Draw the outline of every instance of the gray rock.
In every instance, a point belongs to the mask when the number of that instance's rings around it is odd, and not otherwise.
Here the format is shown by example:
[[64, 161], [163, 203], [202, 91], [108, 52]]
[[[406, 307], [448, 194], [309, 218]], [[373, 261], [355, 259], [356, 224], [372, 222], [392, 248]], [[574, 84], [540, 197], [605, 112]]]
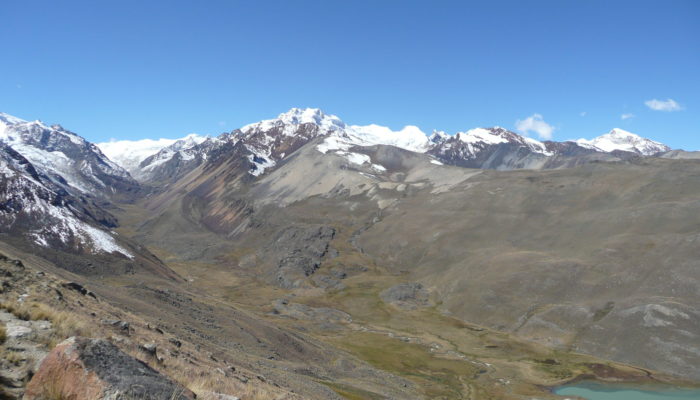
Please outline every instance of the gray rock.
[[203, 398], [214, 400], [240, 400], [240, 398], [232, 395], [225, 394], [214, 392], [206, 392], [202, 393]]
[[50, 321], [24, 321], [3, 310], [0, 314], [0, 324], [6, 327], [6, 337], [3, 345], [14, 353], [14, 360], [11, 362], [5, 359], [0, 359], [0, 399], [21, 399], [24, 393], [24, 389], [27, 382], [35, 372], [41, 362], [48, 353], [46, 346], [42, 343], [47, 341], [52, 331]]
[[418, 307], [426, 307], [430, 306], [429, 295], [428, 291], [419, 283], [403, 283], [389, 288], [381, 292], [380, 296], [385, 303], [390, 303], [402, 308], [411, 309]]
[[52, 391], [53, 398], [68, 398], [76, 400], [97, 400], [138, 398], [158, 400], [180, 400], [195, 399], [194, 394], [153, 369], [146, 364], [128, 355], [106, 340], [73, 337], [59, 344], [43, 361], [37, 372], [27, 386], [24, 400], [39, 400], [47, 398], [47, 388]]
[[155, 356], [156, 356], [157, 352], [157, 345], [154, 343], [147, 343], [140, 346], [140, 349], [150, 355]]
[[335, 228], [323, 225], [316, 225], [312, 226], [291, 226], [281, 231], [273, 242], [267, 246], [261, 256], [272, 261], [276, 265], [275, 282], [283, 288], [294, 288], [303, 287], [306, 283], [306, 279], [314, 273], [320, 266], [323, 258], [329, 256], [329, 244], [335, 234]]
[[296, 319], [311, 320], [319, 322], [336, 324], [341, 323], [348, 323], [352, 322], [352, 317], [348, 314], [342, 311], [336, 309], [323, 307], [317, 308], [297, 303], [289, 303], [287, 300], [281, 299], [273, 302], [274, 313], [278, 315], [282, 315]]

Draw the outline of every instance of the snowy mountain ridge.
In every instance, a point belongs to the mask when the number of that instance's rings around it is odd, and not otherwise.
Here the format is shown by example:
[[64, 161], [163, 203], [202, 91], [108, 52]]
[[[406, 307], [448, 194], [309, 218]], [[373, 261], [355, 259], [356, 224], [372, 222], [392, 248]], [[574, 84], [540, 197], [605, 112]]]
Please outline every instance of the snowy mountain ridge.
[[[548, 156], [554, 155], [552, 151], [547, 149], [545, 143], [529, 137], [520, 135], [501, 127], [483, 128], [475, 128], [450, 135], [442, 131], [435, 131], [429, 136], [416, 126], [407, 126], [397, 132], [389, 128], [375, 124], [365, 125], [348, 125], [334, 115], [325, 114], [322, 110], [315, 108], [294, 108], [289, 111], [281, 114], [275, 119], [266, 120], [247, 125], [240, 129], [244, 137], [255, 132], [262, 132], [281, 127], [283, 135], [294, 135], [299, 125], [312, 124], [319, 127], [319, 136], [327, 136], [323, 143], [316, 147], [323, 153], [333, 150], [346, 151], [349, 147], [356, 146], [389, 145], [420, 153], [430, 152], [440, 153], [439, 147], [453, 148], [457, 141], [464, 143], [465, 153], [473, 156], [489, 146], [508, 143], [520, 145], [533, 152]], [[582, 139], [574, 142], [582, 147], [601, 152], [609, 153], [617, 150], [637, 153], [644, 155], [651, 155], [661, 151], [669, 151], [670, 147], [617, 128], [610, 132], [590, 140]], [[271, 143], [273, 139], [269, 138], [266, 142]]]
[[618, 150], [632, 152], [647, 156], [662, 152], [671, 151], [670, 147], [655, 141], [641, 137], [633, 133], [618, 128], [614, 128], [608, 133], [597, 137], [591, 140], [579, 139], [574, 142], [581, 146], [605, 152], [610, 152]]
[[167, 139], [163, 138], [159, 139], [123, 140], [114, 140], [107, 142], [98, 143], [97, 145], [105, 155], [125, 169], [133, 176], [139, 175], [140, 165], [142, 161], [168, 147], [173, 146], [177, 147], [177, 151], [189, 148], [204, 141], [208, 137], [192, 133], [180, 139]]
[[[206, 160], [209, 152], [220, 147], [225, 143], [241, 143], [249, 152], [248, 157], [252, 165], [250, 173], [256, 176], [271, 168], [297, 148], [311, 140], [322, 137], [322, 141], [315, 146], [322, 154], [331, 151], [347, 158], [350, 148], [380, 145], [388, 145], [419, 153], [426, 153], [447, 164], [477, 167], [483, 163], [488, 169], [497, 166], [500, 159], [509, 160], [513, 166], [526, 164], [513, 161], [513, 157], [523, 157], [527, 154], [545, 158], [555, 156], [561, 146], [527, 137], [501, 127], [475, 128], [450, 135], [441, 131], [435, 131], [429, 136], [416, 126], [407, 126], [397, 131], [378, 125], [348, 125], [335, 115], [325, 113], [317, 108], [293, 108], [274, 118], [253, 123], [215, 138], [193, 134], [177, 139], [146, 139], [135, 141], [122, 140], [101, 143], [96, 146], [106, 154], [106, 164], [118, 165], [142, 182], [159, 175], [158, 170], [164, 168], [174, 171], [190, 168]], [[86, 143], [82, 138], [57, 126], [49, 127], [37, 121], [30, 123], [5, 114], [0, 114], [0, 139], [7, 142], [44, 169], [59, 171], [71, 185], [87, 190], [66, 168], [67, 164], [59, 154], [33, 155], [33, 150], [11, 139], [18, 135], [7, 135], [7, 130], [16, 131], [21, 127], [35, 126], [40, 130], [50, 130], [79, 144]], [[616, 128], [608, 133], [590, 140], [582, 139], [570, 142], [581, 149], [602, 153], [621, 151], [644, 155], [651, 155], [671, 149], [665, 145]], [[50, 165], [43, 166], [46, 160], [51, 160]], [[514, 153], [507, 156], [504, 152]]]
[[57, 187], [50, 181], [46, 181], [39, 174], [29, 160], [8, 146], [0, 143], [0, 219], [3, 233], [26, 235], [29, 240], [40, 246], [48, 248], [71, 247], [86, 250], [92, 253], [120, 253], [128, 258], [134, 258], [131, 253], [116, 243], [111, 233], [87, 223], [84, 216], [80, 217], [79, 212], [70, 205], [68, 194]]
[[4, 143], [27, 159], [44, 175], [48, 177], [56, 184], [67, 190], [101, 196], [114, 191], [116, 186], [132, 186], [136, 184], [132, 179], [127, 171], [104, 155], [98, 147], [76, 134], [65, 129], [59, 125], [48, 126], [40, 121], [26, 121], [0, 112], [0, 142]]

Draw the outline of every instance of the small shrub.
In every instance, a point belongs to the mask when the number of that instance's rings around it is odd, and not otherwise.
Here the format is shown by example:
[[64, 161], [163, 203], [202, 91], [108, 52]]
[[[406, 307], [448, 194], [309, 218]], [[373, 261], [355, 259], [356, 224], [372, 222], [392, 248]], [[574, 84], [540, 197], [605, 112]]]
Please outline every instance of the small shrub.
[[4, 325], [0, 325], [0, 344], [3, 344], [5, 341], [7, 337], [6, 336], [6, 328]]
[[10, 364], [18, 365], [27, 358], [22, 355], [22, 353], [14, 351], [7, 351], [3, 356], [7, 362], [12, 363]]
[[93, 333], [93, 329], [83, 321], [77, 318], [69, 312], [62, 311], [60, 312], [55, 312], [52, 316], [50, 320], [54, 325], [55, 335], [61, 339], [61, 340], [72, 336], [80, 336], [91, 337]]
[[0, 303], [0, 307], [6, 310], [18, 318], [26, 321], [33, 320], [50, 320], [54, 311], [51, 308], [44, 304], [35, 302], [29, 303], [9, 302]]
[[32, 303], [29, 307], [30, 320], [46, 320], [51, 321], [55, 311], [48, 306], [40, 303]]
[[30, 320], [31, 316], [27, 307], [23, 304], [16, 302], [3, 302], [0, 307], [4, 309], [18, 318], [24, 320]]

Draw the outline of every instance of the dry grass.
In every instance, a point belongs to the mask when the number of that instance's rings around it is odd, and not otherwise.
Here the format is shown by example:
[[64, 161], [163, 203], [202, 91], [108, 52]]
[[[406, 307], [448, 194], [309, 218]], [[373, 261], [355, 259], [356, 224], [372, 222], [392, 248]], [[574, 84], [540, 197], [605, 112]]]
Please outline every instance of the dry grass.
[[0, 308], [4, 309], [18, 318], [24, 320], [30, 320], [30, 316], [29, 311], [25, 305], [21, 303], [14, 301], [8, 301], [0, 303]]
[[41, 389], [41, 393], [37, 398], [48, 400], [67, 400], [67, 398], [63, 391], [63, 386], [58, 375], [54, 374], [47, 380], [49, 380]]
[[208, 400], [218, 400], [217, 394], [222, 394], [235, 396], [243, 400], [271, 400], [285, 398], [286, 392], [255, 378], [248, 378], [249, 382], [244, 382], [232, 374], [224, 372], [223, 369], [205, 363], [194, 365], [180, 358], [169, 358], [163, 363], [156, 362], [151, 358], [144, 359], [143, 353], [134, 348], [123, 349], [132, 356], [139, 359], [193, 392], [197, 395], [197, 399]]
[[[72, 336], [83, 336], [90, 337], [94, 336], [94, 331], [88, 323], [76, 317], [76, 314], [66, 311], [59, 311], [46, 304], [36, 302], [22, 303], [14, 301], [0, 303], [0, 308], [7, 310], [18, 318], [27, 321], [45, 320], [52, 323], [53, 333], [47, 340], [47, 344], [52, 348], [61, 341]], [[5, 330], [3, 326], [2, 332], [4, 337]]]
[[33, 320], [50, 320], [53, 310], [48, 306], [42, 303], [33, 302], [29, 303], [12, 301], [0, 303], [0, 307], [6, 310], [18, 318], [26, 321]]
[[228, 378], [222, 377], [209, 376], [196, 379], [185, 385], [197, 395], [197, 399], [208, 400], [217, 400], [219, 397], [214, 393], [229, 394], [238, 397], [244, 400], [272, 400], [280, 397], [280, 393], [251, 383], [246, 384], [237, 380], [236, 378]]
[[58, 338], [63, 339], [73, 336], [77, 336], [92, 337], [94, 333], [94, 329], [86, 322], [76, 317], [74, 313], [63, 311], [57, 311], [51, 315], [50, 320], [54, 325], [55, 334]]

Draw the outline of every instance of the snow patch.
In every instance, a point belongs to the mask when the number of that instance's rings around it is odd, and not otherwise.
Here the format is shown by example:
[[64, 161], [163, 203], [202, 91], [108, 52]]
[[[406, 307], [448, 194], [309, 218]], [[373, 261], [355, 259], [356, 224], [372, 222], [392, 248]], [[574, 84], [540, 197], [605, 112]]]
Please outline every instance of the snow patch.
[[370, 157], [364, 154], [342, 151], [336, 151], [335, 153], [347, 159], [351, 163], [358, 165], [362, 165], [366, 163], [368, 164], [372, 163]]

